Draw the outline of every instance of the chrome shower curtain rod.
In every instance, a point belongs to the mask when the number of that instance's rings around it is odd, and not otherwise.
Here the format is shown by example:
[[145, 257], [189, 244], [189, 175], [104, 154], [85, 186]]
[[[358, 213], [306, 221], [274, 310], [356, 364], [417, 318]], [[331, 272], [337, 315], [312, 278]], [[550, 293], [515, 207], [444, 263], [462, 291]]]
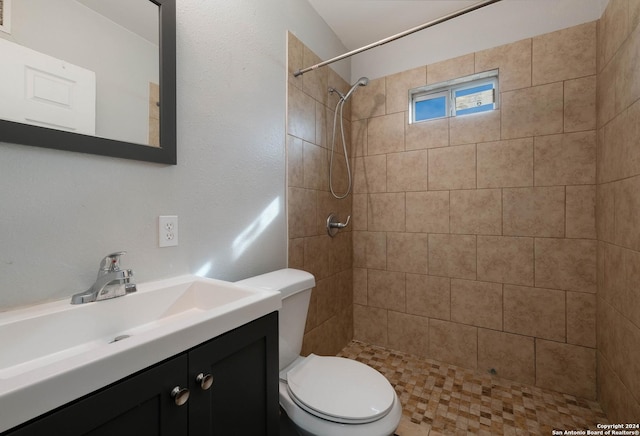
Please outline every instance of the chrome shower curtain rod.
[[499, 2], [500, 0], [485, 0], [466, 8], [462, 9], [439, 18], [407, 30], [354, 50], [306, 68], [297, 70], [294, 74], [295, 78], [305, 73], [346, 58], [399, 39], [422, 30], [474, 11], [486, 6]]

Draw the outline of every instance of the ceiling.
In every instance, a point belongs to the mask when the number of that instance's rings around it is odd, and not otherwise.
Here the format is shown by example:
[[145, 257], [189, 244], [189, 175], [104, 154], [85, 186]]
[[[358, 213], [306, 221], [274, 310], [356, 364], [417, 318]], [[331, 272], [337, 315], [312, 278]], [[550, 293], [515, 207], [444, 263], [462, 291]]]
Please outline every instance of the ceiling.
[[77, 1], [112, 21], [144, 38], [158, 46], [159, 32], [159, 15], [158, 6], [151, 1], [143, 0], [111, 0], [107, 1], [101, 0], [77, 0]]
[[[480, 2], [482, 0], [307, 0], [335, 33], [349, 51], [380, 40], [468, 7]], [[581, 4], [581, 8], [597, 8], [601, 13], [609, 0], [584, 0]], [[554, 0], [542, 7], [551, 7], [562, 0]]]
[[353, 50], [414, 27], [478, 3], [478, 0], [308, 0], [312, 6], [331, 28], [348, 50]]

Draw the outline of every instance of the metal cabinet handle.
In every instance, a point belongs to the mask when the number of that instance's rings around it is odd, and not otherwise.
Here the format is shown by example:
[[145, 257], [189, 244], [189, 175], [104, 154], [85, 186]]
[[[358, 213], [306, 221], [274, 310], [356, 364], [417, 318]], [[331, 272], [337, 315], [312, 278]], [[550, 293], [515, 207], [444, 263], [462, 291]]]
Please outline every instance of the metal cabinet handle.
[[177, 406], [182, 406], [188, 401], [190, 393], [188, 389], [186, 388], [181, 388], [177, 386], [173, 388], [171, 392], [171, 396], [174, 400], [174, 401]]
[[196, 382], [199, 383], [202, 390], [207, 390], [211, 388], [213, 383], [213, 376], [210, 374], [199, 373], [196, 378]]

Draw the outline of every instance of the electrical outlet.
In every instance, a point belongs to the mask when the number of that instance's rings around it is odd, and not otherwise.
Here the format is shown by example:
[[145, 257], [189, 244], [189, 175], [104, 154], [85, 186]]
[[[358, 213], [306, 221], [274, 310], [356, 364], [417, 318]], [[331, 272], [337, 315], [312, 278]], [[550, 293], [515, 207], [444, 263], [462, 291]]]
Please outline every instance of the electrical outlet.
[[158, 224], [159, 235], [159, 247], [163, 247], [178, 246], [178, 216], [159, 216]]

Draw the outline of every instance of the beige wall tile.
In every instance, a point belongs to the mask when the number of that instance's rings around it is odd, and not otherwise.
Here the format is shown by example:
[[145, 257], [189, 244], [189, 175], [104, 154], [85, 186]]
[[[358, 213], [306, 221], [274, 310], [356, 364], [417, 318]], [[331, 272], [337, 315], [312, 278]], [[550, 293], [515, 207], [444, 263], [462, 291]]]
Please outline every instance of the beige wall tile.
[[304, 187], [309, 189], [324, 190], [328, 188], [328, 173], [327, 169], [328, 159], [328, 154], [326, 149], [307, 142], [303, 142], [303, 155], [304, 177]]
[[[626, 162], [625, 175], [634, 176], [640, 174], [640, 147], [637, 146], [640, 142], [640, 98], [624, 112], [623, 151], [627, 159]], [[640, 76], [640, 68], [639, 66], [637, 75]]]
[[363, 268], [353, 268], [353, 304], [368, 305], [367, 296], [367, 286], [368, 288], [367, 280], [367, 269]]
[[605, 300], [610, 304], [619, 309], [620, 303], [625, 304], [623, 296], [626, 284], [625, 280], [627, 275], [626, 268], [627, 264], [625, 261], [625, 249], [616, 245], [610, 244], [605, 244], [599, 248], [603, 252], [602, 267], [603, 274], [602, 281], [602, 286], [598, 290], [598, 298]]
[[476, 187], [476, 148], [475, 144], [465, 145], [428, 150], [428, 178], [430, 190], [463, 189], [471, 189]]
[[360, 120], [380, 116], [385, 114], [386, 91], [385, 80], [383, 77], [378, 79], [370, 80], [368, 85], [359, 89], [355, 92], [351, 98], [351, 120]]
[[[638, 285], [640, 282], [640, 252], [624, 249], [623, 256], [625, 276], [625, 282], [621, 292], [617, 295], [612, 296], [611, 300], [614, 300], [614, 306], [618, 307], [621, 313], [637, 327], [640, 328], [640, 292], [638, 292]], [[615, 305], [616, 300], [620, 303]]]
[[640, 4], [636, 1], [629, 1], [629, 28], [632, 32], [640, 23]]
[[415, 274], [406, 274], [406, 293], [407, 313], [445, 320], [450, 320], [450, 279], [445, 277], [430, 276]]
[[387, 310], [378, 308], [354, 304], [354, 339], [363, 341], [372, 344], [385, 346], [387, 343]]
[[[337, 153], [343, 153], [342, 138], [340, 127], [340, 120], [336, 119], [336, 130], [334, 139], [333, 122], [335, 113], [333, 109], [321, 104], [316, 104], [316, 137], [315, 144], [323, 147], [329, 150], [333, 147]], [[351, 122], [343, 118], [342, 123], [344, 127], [344, 138], [347, 143], [347, 151], [353, 156], [351, 144]]]
[[428, 251], [428, 238], [427, 234], [421, 233], [407, 233], [389, 232], [387, 235], [387, 270], [425, 274], [429, 271], [427, 269]]
[[428, 187], [427, 168], [427, 150], [420, 150], [418, 151], [412, 151], [397, 153], [392, 153], [387, 155], [387, 192], [410, 191], [426, 191]]
[[330, 260], [329, 256], [330, 250], [330, 238], [326, 235], [309, 237], [304, 239], [304, 269], [314, 275], [317, 281], [318, 280], [328, 277], [330, 273]]
[[458, 116], [450, 118], [450, 145], [457, 145], [484, 142], [495, 141], [500, 139], [501, 129], [500, 127], [501, 117], [500, 109], [488, 112], [475, 114], [472, 116]]
[[353, 231], [353, 267], [386, 269], [386, 233], [382, 232], [373, 232]]
[[595, 131], [573, 133], [536, 137], [534, 143], [534, 179], [536, 186], [543, 186], [577, 184], [593, 184], [596, 180], [596, 135]]
[[[314, 143], [315, 144], [330, 150], [331, 146], [333, 127], [333, 122], [334, 111], [328, 108], [316, 100], [316, 137]], [[342, 143], [341, 139], [338, 139], [338, 132], [336, 135], [336, 140], [335, 144], [336, 150], [342, 150]], [[348, 140], [347, 136], [350, 135], [350, 125], [348, 129], [345, 124], [345, 140]]]
[[288, 217], [289, 237], [292, 238], [315, 235], [317, 230], [316, 221], [317, 211], [316, 207], [317, 203], [316, 195], [316, 191], [305, 189], [292, 187], [288, 189]]
[[371, 156], [355, 158], [355, 162], [353, 170], [353, 193], [386, 192], [387, 181], [386, 168], [386, 155], [379, 155], [377, 156]]
[[478, 279], [493, 282], [515, 284], [529, 286], [534, 285], [534, 238], [518, 237], [486, 236], [478, 236], [477, 245], [477, 273]]
[[477, 368], [477, 327], [469, 326], [446, 321], [431, 319], [429, 325], [429, 356], [434, 359], [473, 369]]
[[430, 274], [434, 275], [467, 279], [476, 279], [476, 235], [429, 234], [428, 246], [429, 252], [429, 270]]
[[389, 114], [399, 112], [403, 112], [408, 110], [408, 91], [410, 89], [426, 85], [426, 66], [416, 68], [391, 75], [386, 76], [386, 113]]
[[412, 150], [445, 147], [449, 145], [449, 124], [450, 118], [444, 118], [442, 119], [431, 120], [410, 124], [405, 122], [405, 146], [406, 150]]
[[402, 312], [406, 312], [405, 283], [405, 274], [400, 272], [385, 271], [381, 270], [369, 269], [367, 274], [368, 294], [368, 305]]
[[332, 238], [329, 238], [328, 247], [330, 274], [335, 274], [340, 273], [347, 269], [351, 268], [352, 264], [351, 264], [353, 256], [353, 237], [352, 232], [348, 231], [338, 232], [338, 234]]
[[618, 376], [614, 373], [606, 359], [598, 351], [597, 356], [597, 373], [598, 401], [604, 411], [611, 422], [631, 422], [638, 416], [640, 416], [640, 405], [629, 390], [620, 380]]
[[619, 62], [620, 71], [616, 83], [616, 112], [618, 113], [626, 108], [640, 98], [640, 75], [638, 72], [640, 69], [640, 28], [636, 28], [625, 42], [616, 56], [620, 56]]
[[615, 110], [616, 82], [616, 75], [618, 71], [618, 62], [614, 60], [606, 65], [598, 75], [597, 78], [596, 101], [597, 123], [598, 127], [602, 127], [606, 123], [612, 119], [616, 114]]
[[596, 295], [577, 292], [567, 292], [567, 342], [571, 344], [594, 348], [596, 347]]
[[513, 236], [537, 236], [564, 237], [564, 225], [565, 191], [564, 187], [538, 187], [536, 188], [515, 188], [503, 189], [503, 234]]
[[367, 221], [368, 211], [367, 213], [368, 205], [368, 194], [352, 194], [352, 215], [351, 220], [352, 230], [367, 230], [368, 226]]
[[499, 69], [499, 80], [500, 92], [502, 92], [531, 86], [531, 47], [532, 43], [531, 39], [525, 39], [520, 41], [504, 45], [475, 53], [475, 72], [487, 71], [493, 69]]
[[316, 291], [317, 305], [316, 309], [317, 313], [317, 321], [319, 324], [324, 322], [336, 314], [337, 305], [335, 304], [338, 294], [336, 284], [335, 275], [317, 281], [315, 291]]
[[602, 51], [604, 64], [608, 63], [621, 46], [628, 34], [628, 0], [614, 0], [609, 2], [607, 7], [600, 19], [602, 39]]
[[619, 182], [614, 185], [615, 193], [615, 213], [614, 211], [615, 222], [614, 226], [615, 232], [615, 242], [619, 245], [640, 251], [640, 227], [638, 224], [638, 219], [640, 212], [640, 176], [636, 176]]
[[597, 242], [593, 240], [573, 239], [535, 239], [535, 286], [591, 293], [596, 293], [596, 256]]
[[600, 181], [604, 182], [616, 180], [640, 174], [640, 153], [637, 144], [640, 139], [640, 104], [640, 100], [627, 110], [612, 119], [601, 131], [599, 142], [599, 159]]
[[596, 239], [596, 218], [595, 214], [596, 206], [596, 185], [584, 185], [582, 186], [566, 186], [566, 237], [571, 238], [581, 238]]
[[569, 132], [591, 130], [596, 129], [596, 76], [589, 76], [564, 82], [564, 131]]
[[478, 370], [485, 373], [495, 369], [497, 376], [520, 382], [533, 385], [535, 382], [535, 368], [534, 339], [529, 337], [484, 329], [478, 329]]
[[502, 288], [502, 284], [465, 280], [451, 279], [451, 321], [498, 330], [502, 330], [502, 301], [503, 297]]
[[598, 321], [598, 326], [607, 326], [606, 330], [599, 327], [597, 333], [597, 344], [598, 350], [606, 359], [623, 384], [628, 387], [631, 392], [637, 392], [640, 387], [640, 363], [637, 358], [640, 353], [640, 330], [606, 302], [600, 299], [597, 301]]
[[316, 138], [316, 117], [315, 100], [294, 86], [288, 87], [288, 108], [287, 119], [288, 133], [309, 142], [314, 142]]
[[367, 139], [367, 149], [369, 155], [383, 154], [388, 153], [404, 151], [404, 113], [397, 113], [378, 117], [370, 118], [368, 122]]
[[388, 311], [388, 344], [390, 348], [420, 356], [427, 356], [428, 352], [428, 333], [429, 319], [424, 317], [406, 314], [393, 311]]
[[295, 35], [290, 32], [287, 32], [287, 42], [288, 64], [288, 83], [302, 90], [302, 82], [303, 78], [302, 76], [294, 77], [293, 73], [300, 69], [304, 63], [303, 58], [303, 54], [304, 46], [300, 40]]
[[304, 185], [303, 150], [303, 141], [299, 138], [287, 134], [287, 178], [289, 187], [303, 187]]
[[594, 400], [596, 396], [596, 358], [594, 349], [536, 339], [536, 386], [543, 388], [564, 392], [584, 398]]
[[450, 224], [452, 233], [494, 235], [498, 235], [502, 233], [502, 197], [501, 190], [497, 189], [482, 189], [480, 190], [462, 190], [450, 192]]
[[366, 120], [351, 121], [351, 146], [352, 152], [351, 157], [356, 157], [365, 156], [368, 154], [367, 149], [367, 129], [368, 121]]
[[563, 82], [559, 82], [550, 84], [501, 93], [501, 112], [502, 116], [501, 129], [502, 140], [560, 133], [563, 131], [564, 113]]
[[449, 191], [439, 191], [435, 192], [406, 192], [406, 231], [412, 232], [449, 233], [449, 209], [450, 205], [449, 196]]
[[289, 239], [288, 246], [288, 268], [304, 269], [304, 238], [296, 238], [294, 239]]
[[532, 75], [533, 85], [549, 83], [596, 74], [596, 22], [591, 22], [535, 37], [533, 39], [533, 52]]
[[614, 213], [615, 209], [614, 202], [614, 195], [615, 191], [613, 182], [606, 184], [601, 184], [597, 185], [596, 201], [597, 201], [596, 211], [597, 215], [596, 223], [598, 236], [598, 239], [609, 242], [614, 242], [615, 236], [614, 222], [615, 218]]
[[513, 140], [499, 141], [477, 144], [477, 188], [520, 187], [533, 186], [533, 137]]
[[557, 290], [526, 287], [508, 285], [504, 285], [504, 331], [564, 342], [565, 338], [565, 292]]
[[405, 231], [405, 193], [379, 193], [379, 194], [369, 194], [368, 213], [368, 228], [372, 231]]
[[474, 74], [474, 53], [466, 55], [428, 65], [427, 66], [427, 84], [432, 84], [470, 75]]
[[[328, 96], [328, 67], [322, 67], [304, 74], [302, 77], [302, 88], [304, 92], [312, 97], [317, 101], [326, 105]], [[304, 46], [303, 51], [303, 63], [306, 65], [313, 65], [321, 62], [321, 58], [311, 51], [308, 47]]]

